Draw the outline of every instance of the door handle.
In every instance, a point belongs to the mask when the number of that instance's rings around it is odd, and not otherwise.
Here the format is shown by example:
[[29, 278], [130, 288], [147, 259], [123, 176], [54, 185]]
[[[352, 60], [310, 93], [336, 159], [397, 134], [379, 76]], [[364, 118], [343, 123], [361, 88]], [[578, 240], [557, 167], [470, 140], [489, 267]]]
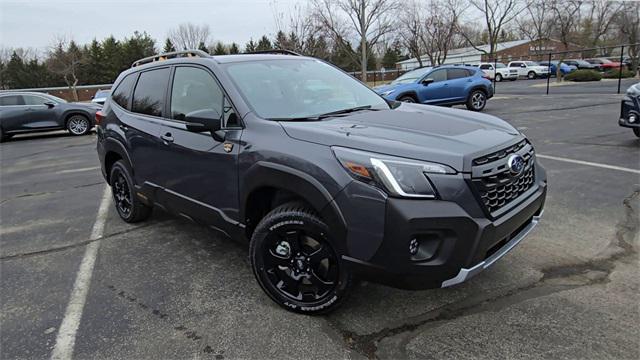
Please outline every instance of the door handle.
[[172, 143], [174, 142], [174, 138], [173, 138], [171, 133], [168, 132], [163, 135], [161, 135], [161, 139], [166, 143]]

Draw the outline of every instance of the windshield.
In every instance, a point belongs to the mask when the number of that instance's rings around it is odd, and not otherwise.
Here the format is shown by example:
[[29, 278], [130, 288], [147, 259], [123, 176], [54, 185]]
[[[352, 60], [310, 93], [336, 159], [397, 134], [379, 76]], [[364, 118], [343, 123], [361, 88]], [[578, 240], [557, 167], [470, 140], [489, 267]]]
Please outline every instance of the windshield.
[[322, 114], [358, 107], [369, 107], [373, 109], [388, 109], [389, 105], [379, 96], [363, 84], [330, 65], [318, 60], [308, 59], [293, 59], [291, 60], [273, 60], [231, 63], [227, 67], [228, 74], [252, 109], [261, 117], [267, 119], [282, 120], [315, 117]]
[[426, 68], [421, 68], [407, 72], [390, 83], [393, 84], [402, 84], [414, 82], [419, 79], [423, 77], [426, 74], [433, 68], [430, 67], [424, 67]]
[[525, 61], [524, 63], [528, 66], [538, 66], [539, 64], [537, 62], [531, 61]]

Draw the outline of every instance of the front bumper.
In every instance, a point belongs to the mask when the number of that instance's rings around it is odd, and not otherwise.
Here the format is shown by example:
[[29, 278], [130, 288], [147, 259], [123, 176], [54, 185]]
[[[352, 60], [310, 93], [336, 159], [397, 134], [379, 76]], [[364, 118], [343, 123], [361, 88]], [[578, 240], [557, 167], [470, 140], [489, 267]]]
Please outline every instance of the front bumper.
[[[346, 264], [364, 279], [403, 289], [425, 289], [451, 286], [467, 280], [490, 266], [520, 243], [538, 223], [543, 211], [547, 188], [545, 170], [536, 164], [536, 182], [530, 191], [513, 202], [505, 213], [494, 219], [480, 205], [465, 175], [446, 175], [430, 177], [442, 200], [423, 200], [388, 198], [380, 191], [373, 190], [367, 185], [353, 181], [335, 200], [347, 223], [346, 255], [342, 257]], [[413, 239], [417, 241], [419, 250], [415, 256], [410, 251]]]
[[[623, 127], [636, 128], [640, 128], [640, 96], [627, 96], [621, 101], [621, 108], [619, 121], [619, 125]], [[635, 118], [635, 122], [630, 122], [631, 118]]]

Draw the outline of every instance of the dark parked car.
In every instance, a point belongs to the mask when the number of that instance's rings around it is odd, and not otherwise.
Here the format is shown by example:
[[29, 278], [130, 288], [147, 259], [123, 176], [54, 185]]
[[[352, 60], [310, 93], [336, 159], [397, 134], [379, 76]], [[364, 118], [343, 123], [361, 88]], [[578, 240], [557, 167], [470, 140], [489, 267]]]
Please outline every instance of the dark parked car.
[[592, 64], [596, 65], [596, 69], [600, 71], [605, 71], [614, 69], [618, 69], [622, 66], [620, 62], [615, 62], [605, 58], [593, 58], [589, 59], [586, 59], [586, 61]]
[[126, 223], [147, 219], [154, 205], [210, 227], [249, 245], [250, 261], [256, 280], [269, 297], [288, 310], [310, 314], [331, 311], [346, 298], [355, 276], [395, 286], [414, 289], [451, 286], [462, 283], [493, 264], [514, 247], [536, 226], [543, 211], [547, 188], [545, 170], [538, 164], [532, 144], [521, 132], [496, 117], [468, 111], [385, 100], [363, 84], [329, 63], [314, 58], [279, 54], [256, 54], [213, 56], [197, 51], [165, 54], [141, 60], [118, 77], [111, 96], [97, 115], [97, 149], [104, 177], [111, 186], [117, 212]]
[[83, 135], [89, 133], [95, 122], [95, 113], [100, 107], [96, 105], [79, 103], [70, 103], [60, 98], [46, 94], [34, 92], [2, 92], [0, 96], [0, 142], [5, 140], [16, 134], [66, 129], [73, 135]]
[[598, 66], [594, 64], [592, 64], [585, 60], [575, 59], [567, 59], [569, 60], [564, 60], [564, 63], [568, 65], [572, 65], [579, 69], [594, 70], [598, 70]]
[[619, 121], [620, 126], [632, 128], [634, 133], [638, 137], [640, 137], [640, 83], [630, 86], [629, 87], [621, 104], [621, 111]]
[[494, 92], [491, 81], [486, 78], [483, 72], [476, 67], [468, 66], [457, 66], [449, 65], [447, 66], [425, 67], [407, 72], [389, 84], [374, 88], [377, 93], [388, 99], [405, 102], [435, 105], [451, 105], [464, 104], [469, 110], [480, 111], [484, 108], [488, 99], [492, 97]]

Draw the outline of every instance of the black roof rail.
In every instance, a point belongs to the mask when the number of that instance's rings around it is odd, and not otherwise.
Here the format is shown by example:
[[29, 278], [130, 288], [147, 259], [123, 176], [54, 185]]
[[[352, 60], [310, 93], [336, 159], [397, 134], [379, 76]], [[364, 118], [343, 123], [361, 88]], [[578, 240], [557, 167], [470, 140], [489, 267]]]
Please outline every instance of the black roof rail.
[[185, 57], [210, 57], [209, 54], [201, 50], [186, 50], [182, 51], [178, 51], [160, 54], [140, 59], [132, 63], [132, 67], [134, 67], [153, 62], [167, 60], [167, 59]]
[[302, 56], [302, 55], [293, 51], [284, 49], [274, 49], [270, 50], [263, 50], [255, 51], [247, 53], [245, 54], [278, 54], [287, 55], [298, 56]]

